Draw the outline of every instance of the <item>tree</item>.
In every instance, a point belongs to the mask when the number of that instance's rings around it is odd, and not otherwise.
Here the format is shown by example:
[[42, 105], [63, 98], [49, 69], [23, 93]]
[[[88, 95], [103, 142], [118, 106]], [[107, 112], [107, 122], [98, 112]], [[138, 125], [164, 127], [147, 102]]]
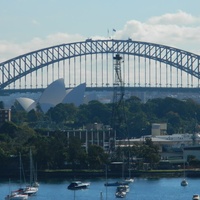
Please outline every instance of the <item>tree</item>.
[[13, 138], [16, 137], [16, 134], [15, 134], [19, 127], [14, 123], [12, 122], [7, 122], [3, 123], [3, 124], [0, 128], [0, 134], [4, 133], [9, 135], [9, 136]]
[[51, 120], [57, 123], [65, 123], [67, 121], [74, 121], [75, 119], [76, 114], [77, 112], [77, 108], [72, 104], [59, 104], [54, 107], [55, 108], [50, 108], [48, 112], [46, 114]]
[[37, 112], [33, 109], [32, 110], [28, 112], [27, 117], [29, 122], [34, 122], [38, 121], [38, 116]]
[[95, 145], [91, 145], [90, 147], [89, 145], [88, 152], [88, 162], [91, 169], [101, 169], [102, 167], [102, 165], [106, 164], [108, 161], [108, 154], [105, 153], [103, 149], [99, 146]]
[[166, 114], [166, 118], [168, 119], [168, 125], [170, 124], [173, 128], [173, 132], [171, 133], [177, 133], [179, 130], [181, 126], [181, 119], [179, 115], [178, 114], [171, 111], [170, 112]]
[[68, 163], [69, 161], [72, 165], [72, 169], [74, 170], [81, 166], [85, 166], [86, 163], [84, 162], [88, 162], [84, 159], [86, 158], [86, 154], [85, 150], [81, 147], [81, 142], [78, 138], [74, 137], [71, 137], [69, 141], [69, 145], [67, 150], [68, 154]]
[[154, 145], [151, 139], [152, 138], [145, 138], [145, 142], [141, 147], [141, 155], [140, 155], [144, 160], [145, 162], [150, 163], [152, 169], [155, 163], [156, 165], [159, 162], [160, 158], [158, 150], [159, 150], [157, 145]]
[[106, 124], [110, 123], [109, 118], [110, 120], [111, 114], [111, 109], [110, 111], [106, 105], [101, 103], [98, 101], [90, 101], [88, 105], [89, 117], [91, 123], [96, 123], [94, 122]]

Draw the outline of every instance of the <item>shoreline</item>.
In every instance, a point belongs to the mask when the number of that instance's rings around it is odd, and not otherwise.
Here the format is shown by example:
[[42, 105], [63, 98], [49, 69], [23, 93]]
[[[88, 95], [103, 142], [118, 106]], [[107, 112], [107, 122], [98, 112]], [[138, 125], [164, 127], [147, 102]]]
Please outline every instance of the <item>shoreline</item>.
[[[105, 178], [106, 174], [105, 171], [101, 170], [73, 170], [75, 171], [69, 170], [46, 170], [37, 172], [38, 179], [59, 178]], [[185, 170], [133, 170], [135, 171], [131, 171], [131, 177], [150, 178], [162, 178], [167, 177], [165, 178], [172, 177], [183, 177], [184, 171]], [[19, 175], [18, 173], [14, 172], [5, 172], [1, 171], [0, 174], [1, 179], [10, 179], [10, 178], [14, 179], [18, 179]], [[200, 178], [200, 169], [192, 169], [190, 170], [186, 170], [185, 173], [186, 177], [195, 178]], [[107, 173], [107, 178], [121, 178], [122, 176], [122, 172], [120, 171], [110, 171], [108, 172]], [[124, 177], [128, 177], [129, 176], [128, 172], [124, 172]]]
[[[78, 170], [74, 171], [58, 170], [46, 170], [48, 171], [43, 171], [38, 173], [38, 177], [49, 178], [49, 177], [54, 178], [61, 178], [65, 177], [70, 178], [105, 178], [106, 174], [105, 171], [82, 171]], [[183, 177], [184, 171], [185, 170], [150, 170], [146, 171], [140, 170], [135, 171], [137, 170], [131, 172], [132, 177], [150, 178], [177, 177]], [[189, 170], [185, 171], [186, 177], [200, 177], [200, 169], [196, 170]], [[107, 173], [107, 177], [110, 178], [121, 178], [122, 176], [122, 172], [120, 171], [110, 171]], [[124, 175], [124, 177], [128, 177], [130, 175], [129, 174], [125, 172]]]

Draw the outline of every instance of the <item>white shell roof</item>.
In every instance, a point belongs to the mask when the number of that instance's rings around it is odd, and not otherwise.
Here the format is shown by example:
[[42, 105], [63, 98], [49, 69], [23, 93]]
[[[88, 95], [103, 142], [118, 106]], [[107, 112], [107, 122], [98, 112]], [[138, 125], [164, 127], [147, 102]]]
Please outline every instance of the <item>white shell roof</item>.
[[45, 90], [42, 94], [38, 101], [40, 105], [44, 103], [46, 103], [54, 105], [54, 106], [62, 102], [62, 101], [65, 96], [66, 92], [65, 88], [64, 79], [62, 78], [60, 79], [59, 79], [50, 84]]
[[35, 101], [29, 98], [23, 98], [21, 97], [16, 99], [24, 109], [25, 110], [28, 112], [32, 109], [36, 109], [37, 102], [39, 104], [43, 112], [46, 113], [51, 107], [55, 107], [57, 104], [62, 103], [72, 103], [76, 106], [78, 106], [83, 103], [85, 89], [86, 87], [86, 83], [81, 84], [74, 88], [73, 88], [66, 90], [65, 89], [64, 79], [62, 78], [60, 79], [59, 79], [50, 84], [45, 90], [40, 97], [38, 101]]
[[86, 85], [86, 83], [82, 83], [84, 84], [81, 84], [69, 92], [67, 94], [63, 100], [62, 103], [72, 103], [76, 106], [78, 106], [82, 104], [83, 102], [84, 96]]
[[32, 107], [33, 104], [35, 104], [35, 101], [29, 98], [26, 98], [20, 97], [16, 99], [21, 106], [22, 106], [24, 110], [28, 111], [29, 110], [30, 112], [31, 109], [30, 108], [34, 109]]

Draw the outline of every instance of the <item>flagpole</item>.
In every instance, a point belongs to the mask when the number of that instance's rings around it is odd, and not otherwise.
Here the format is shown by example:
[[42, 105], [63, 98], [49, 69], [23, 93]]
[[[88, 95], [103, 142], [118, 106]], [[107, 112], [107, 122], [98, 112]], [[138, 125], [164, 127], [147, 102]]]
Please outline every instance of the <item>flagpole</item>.
[[109, 31], [109, 29], [107, 29], [107, 34], [108, 40], [110, 38]]

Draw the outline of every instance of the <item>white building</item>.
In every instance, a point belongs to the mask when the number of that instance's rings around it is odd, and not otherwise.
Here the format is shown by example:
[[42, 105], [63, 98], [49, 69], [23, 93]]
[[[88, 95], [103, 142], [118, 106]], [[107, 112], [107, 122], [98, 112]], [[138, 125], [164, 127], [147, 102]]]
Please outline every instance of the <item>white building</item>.
[[34, 100], [30, 98], [21, 97], [16, 99], [16, 100], [21, 106], [24, 110], [28, 112], [33, 109], [36, 109], [37, 105], [39, 105], [44, 113], [46, 113], [51, 107], [55, 107], [57, 104], [62, 103], [72, 103], [76, 106], [78, 106], [82, 104], [84, 100], [84, 94], [86, 86], [86, 83], [81, 84], [74, 88], [73, 88], [66, 90], [65, 88], [64, 79], [62, 78], [55, 81], [49, 85], [37, 100]]

